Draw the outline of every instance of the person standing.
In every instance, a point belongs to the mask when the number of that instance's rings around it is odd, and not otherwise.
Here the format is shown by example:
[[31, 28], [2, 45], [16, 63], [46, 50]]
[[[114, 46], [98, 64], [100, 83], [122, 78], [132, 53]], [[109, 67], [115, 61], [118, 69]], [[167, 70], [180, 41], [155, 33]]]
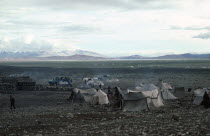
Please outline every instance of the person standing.
[[11, 94], [10, 97], [10, 107], [11, 111], [14, 107], [14, 110], [16, 108], [15, 105], [15, 99]]
[[108, 94], [108, 99], [111, 100], [112, 96], [111, 88], [112, 87], [108, 86], [108, 91], [107, 96]]

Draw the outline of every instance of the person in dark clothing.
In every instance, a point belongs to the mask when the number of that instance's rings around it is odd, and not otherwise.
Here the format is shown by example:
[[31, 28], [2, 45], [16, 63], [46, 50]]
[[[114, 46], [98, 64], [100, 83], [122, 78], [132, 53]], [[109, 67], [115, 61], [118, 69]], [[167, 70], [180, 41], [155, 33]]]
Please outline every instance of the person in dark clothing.
[[15, 99], [16, 98], [12, 97], [12, 95], [10, 95], [10, 107], [11, 111], [14, 107], [14, 110], [16, 108], [15, 105]]
[[119, 91], [117, 87], [115, 87], [115, 96], [118, 100], [120, 97]]
[[112, 91], [111, 90], [111, 87], [109, 85], [108, 87], [108, 92]]
[[203, 97], [203, 100], [201, 104], [202, 106], [203, 104], [205, 108], [210, 108], [210, 99], [206, 91]]
[[76, 92], [72, 91], [70, 96], [69, 96], [68, 100], [72, 102], [75, 95], [75, 93]]
[[108, 93], [107, 94], [110, 101], [112, 97], [111, 87], [109, 86], [108, 86]]
[[119, 91], [117, 87], [115, 87], [115, 95], [114, 95], [116, 99], [115, 106], [120, 109], [122, 109], [122, 96]]

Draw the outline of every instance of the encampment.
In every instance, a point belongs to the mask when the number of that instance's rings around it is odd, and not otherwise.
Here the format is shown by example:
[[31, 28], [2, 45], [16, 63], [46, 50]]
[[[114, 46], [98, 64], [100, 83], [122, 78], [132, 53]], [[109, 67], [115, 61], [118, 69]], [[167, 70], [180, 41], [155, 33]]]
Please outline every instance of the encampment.
[[165, 100], [171, 100], [178, 99], [169, 91], [172, 90], [172, 88], [170, 84], [166, 83], [164, 83], [160, 80], [157, 85], [157, 87], [158, 87], [161, 94], [161, 97]]
[[94, 96], [93, 96], [91, 104], [96, 105], [97, 104], [101, 105], [105, 104], [109, 104], [109, 101], [107, 96], [103, 91], [99, 90], [98, 91]]

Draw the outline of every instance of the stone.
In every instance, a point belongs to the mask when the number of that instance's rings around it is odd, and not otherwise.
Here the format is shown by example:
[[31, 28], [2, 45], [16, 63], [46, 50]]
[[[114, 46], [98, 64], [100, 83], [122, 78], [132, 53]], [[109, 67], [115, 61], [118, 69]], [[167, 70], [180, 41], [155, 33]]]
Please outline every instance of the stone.
[[173, 113], [172, 118], [173, 120], [178, 121], [180, 120], [178, 119], [180, 119], [178, 115], [174, 114]]
[[65, 116], [68, 118], [74, 118], [74, 115], [71, 113], [69, 113]]

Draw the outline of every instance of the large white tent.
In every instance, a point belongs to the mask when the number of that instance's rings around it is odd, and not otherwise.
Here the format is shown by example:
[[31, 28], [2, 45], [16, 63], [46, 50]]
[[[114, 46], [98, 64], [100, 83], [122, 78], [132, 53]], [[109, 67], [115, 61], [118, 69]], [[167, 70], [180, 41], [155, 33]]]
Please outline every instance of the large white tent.
[[105, 104], [109, 104], [109, 101], [107, 96], [103, 91], [99, 90], [98, 91], [94, 96], [93, 95], [92, 102], [91, 103], [95, 105], [96, 104], [102, 105]]
[[128, 93], [122, 95], [123, 97], [123, 111], [138, 111], [151, 109], [159, 107], [164, 105], [161, 97], [157, 87], [155, 85], [151, 84], [147, 84], [145, 85], [144, 85], [138, 90], [133, 91], [129, 90]]
[[165, 100], [172, 100], [177, 99], [170, 91], [171, 89], [172, 91], [172, 89], [171, 85], [167, 83], [163, 83], [162, 81], [159, 81], [157, 85], [158, 89], [159, 88], [161, 95], [161, 97]]

